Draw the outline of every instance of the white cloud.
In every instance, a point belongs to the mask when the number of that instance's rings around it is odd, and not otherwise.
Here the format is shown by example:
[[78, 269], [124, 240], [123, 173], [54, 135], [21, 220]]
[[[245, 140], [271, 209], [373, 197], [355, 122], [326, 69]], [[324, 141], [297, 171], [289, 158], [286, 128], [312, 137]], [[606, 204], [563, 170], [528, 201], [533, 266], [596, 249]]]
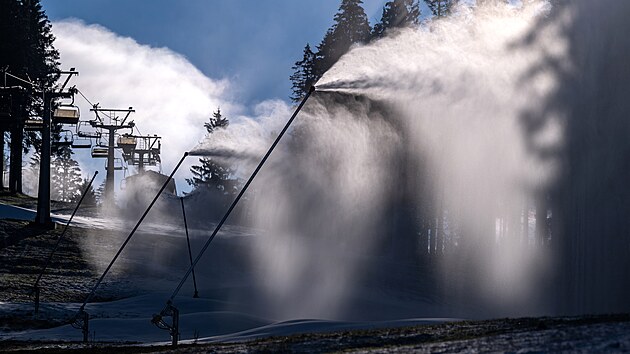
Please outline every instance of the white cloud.
[[[229, 116], [239, 114], [243, 108], [232, 103], [229, 96], [230, 84], [227, 80], [217, 80], [209, 78], [202, 73], [183, 56], [166, 48], [156, 48], [137, 43], [134, 39], [120, 36], [99, 25], [88, 25], [78, 20], [66, 20], [53, 23], [53, 32], [56, 37], [55, 46], [60, 52], [63, 69], [75, 67], [81, 74], [70, 81], [94, 103], [106, 108], [126, 108], [132, 106], [137, 111], [131, 116], [142, 134], [156, 134], [162, 137], [162, 172], [168, 175], [185, 151], [192, 149], [204, 136], [203, 124], [218, 106]], [[88, 152], [76, 151], [76, 155], [87, 175], [96, 168], [103, 170], [103, 160], [92, 160]], [[90, 105], [78, 96], [75, 101], [81, 108], [82, 120], [93, 119]], [[190, 158], [178, 173], [178, 188], [187, 188], [183, 179], [188, 175], [188, 167], [197, 160]], [[117, 181], [123, 176], [117, 176]]]

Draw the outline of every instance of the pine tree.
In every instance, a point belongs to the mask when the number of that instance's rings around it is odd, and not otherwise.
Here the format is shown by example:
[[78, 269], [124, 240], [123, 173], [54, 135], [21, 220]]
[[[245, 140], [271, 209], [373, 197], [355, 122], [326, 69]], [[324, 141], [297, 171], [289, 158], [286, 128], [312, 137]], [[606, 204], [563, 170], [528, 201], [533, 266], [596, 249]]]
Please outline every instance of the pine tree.
[[90, 185], [90, 189], [85, 192], [90, 182], [90, 178], [84, 178], [78, 186], [78, 191], [80, 192], [76, 194], [72, 201], [73, 202], [78, 203], [81, 197], [84, 192], [86, 193], [81, 205], [84, 206], [97, 206], [97, 197], [93, 185]]
[[378, 38], [383, 37], [388, 29], [393, 28], [400, 28], [419, 25], [421, 13], [418, 0], [394, 0], [392, 1], [388, 1], [384, 6], [381, 21], [375, 25], [372, 34], [373, 38]]
[[296, 62], [292, 68], [294, 70], [294, 74], [289, 77], [292, 83], [292, 93], [291, 100], [294, 102], [300, 102], [312, 85], [314, 85], [318, 79], [315, 72], [315, 54], [311, 49], [310, 44], [307, 44], [304, 49], [302, 60]]
[[94, 193], [98, 205], [103, 204], [104, 200], [104, 193], [106, 182], [104, 179]]
[[[195, 189], [202, 188], [209, 188], [222, 191], [226, 189], [226, 182], [234, 172], [229, 166], [224, 163], [220, 163], [209, 157], [203, 157], [199, 159], [200, 165], [195, 165], [191, 167], [192, 178], [186, 179], [187, 183]], [[218, 129], [225, 129], [229, 124], [229, 120], [221, 114], [220, 109], [217, 109], [207, 123], [203, 123], [208, 135], [212, 134]]]
[[227, 118], [223, 117], [221, 113], [220, 108], [218, 108], [216, 112], [214, 112], [212, 116], [209, 120], [208, 122], [204, 123], [204, 127], [206, 128], [208, 134], [210, 134], [214, 132], [217, 128], [224, 128], [228, 126], [229, 125], [229, 121]]
[[450, 14], [451, 11], [457, 0], [424, 0], [428, 7], [431, 11], [434, 16], [438, 18], [444, 17]]
[[[51, 31], [51, 25], [43, 10], [39, 0], [0, 0], [0, 67], [7, 67], [11, 73], [20, 77], [28, 78], [44, 89], [52, 89], [59, 76], [59, 52], [53, 47], [54, 37]], [[11, 165], [10, 188], [12, 192], [22, 192], [22, 166], [23, 151], [27, 151], [35, 143], [39, 141], [37, 133], [31, 132], [24, 135], [20, 124], [14, 124], [11, 130]], [[22, 85], [27, 89], [26, 104], [20, 107], [20, 112], [14, 112], [21, 118], [36, 115], [41, 115], [42, 106], [41, 95], [34, 93], [32, 87], [10, 79], [8, 85]]]
[[24, 176], [24, 193], [32, 196], [36, 196], [38, 191], [38, 186], [39, 180], [38, 180], [40, 165], [40, 154], [36, 149], [31, 156], [26, 172]]
[[51, 167], [52, 171], [51, 176], [51, 198], [59, 201], [70, 202], [74, 201], [77, 196], [82, 192], [80, 188], [83, 181], [80, 168], [78, 162], [72, 158], [73, 151], [68, 147], [59, 148], [59, 153], [53, 162]]
[[348, 51], [353, 44], [366, 43], [370, 38], [371, 30], [367, 16], [361, 5], [363, 0], [342, 0], [339, 10], [334, 17], [334, 24], [326, 33], [320, 45], [317, 47], [318, 51], [315, 62], [315, 74], [319, 78], [338, 61], [341, 56], [348, 52]]

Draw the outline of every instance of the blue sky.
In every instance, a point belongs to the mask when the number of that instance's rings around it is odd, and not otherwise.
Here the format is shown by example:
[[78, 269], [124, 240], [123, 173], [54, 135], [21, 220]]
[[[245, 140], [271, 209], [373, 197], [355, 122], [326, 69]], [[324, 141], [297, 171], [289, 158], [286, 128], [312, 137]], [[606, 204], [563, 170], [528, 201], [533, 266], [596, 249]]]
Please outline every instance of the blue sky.
[[[80, 19], [88, 24], [99, 24], [120, 35], [130, 37], [140, 43], [156, 47], [166, 47], [183, 55], [206, 75], [214, 79], [227, 78], [235, 84], [236, 96], [245, 107], [270, 98], [287, 99], [290, 93], [290, 84], [288, 80], [292, 64], [301, 57], [302, 49], [307, 42], [317, 45], [330, 25], [339, 5], [340, 0], [269, 0], [265, 1], [235, 0], [226, 1], [204, 0], [177, 1], [171, 0], [43, 0], [42, 4], [49, 18], [54, 21], [70, 18]], [[384, 0], [366, 0], [364, 6], [372, 24], [379, 20]]]

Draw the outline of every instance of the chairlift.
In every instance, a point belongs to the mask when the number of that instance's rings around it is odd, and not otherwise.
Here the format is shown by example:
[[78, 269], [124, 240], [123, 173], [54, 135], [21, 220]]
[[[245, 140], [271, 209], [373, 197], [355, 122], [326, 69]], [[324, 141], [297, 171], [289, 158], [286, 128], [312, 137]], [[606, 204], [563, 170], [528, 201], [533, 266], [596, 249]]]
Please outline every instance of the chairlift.
[[39, 131], [43, 130], [43, 120], [39, 119], [26, 119], [24, 122], [24, 130], [27, 131]]
[[[114, 162], [113, 169], [116, 170], [123, 170], [124, 166], [121, 158], [114, 158]], [[105, 169], [107, 170], [109, 166], [107, 160], [105, 164]]]
[[126, 134], [124, 134], [118, 138], [118, 144], [117, 146], [122, 149], [124, 154], [127, 155], [131, 154], [136, 147], [137, 143], [137, 141], [136, 137]]
[[[101, 135], [101, 132], [93, 130], [93, 129], [88, 121], [79, 121], [76, 127], [76, 136], [80, 138], [99, 139], [100, 139]], [[88, 127], [90, 128], [86, 130], [87, 126]]]
[[159, 141], [157, 147], [153, 147], [151, 150], [153, 154], [159, 155], [161, 151], [161, 144]]
[[77, 149], [86, 148], [91, 148], [92, 146], [92, 140], [89, 138], [85, 138], [81, 137], [77, 134], [75, 134], [73, 138], [73, 141], [71, 145], [72, 148], [79, 148]]
[[80, 116], [80, 111], [78, 107], [73, 105], [59, 105], [54, 111], [53, 116], [53, 120], [55, 123], [66, 124], [78, 124]]
[[100, 132], [92, 131], [79, 131], [77, 134], [77, 136], [83, 138], [98, 139], [101, 137], [101, 133]]
[[109, 149], [107, 146], [102, 145], [98, 145], [93, 147], [92, 146], [91, 153], [92, 158], [106, 158], [108, 157]]

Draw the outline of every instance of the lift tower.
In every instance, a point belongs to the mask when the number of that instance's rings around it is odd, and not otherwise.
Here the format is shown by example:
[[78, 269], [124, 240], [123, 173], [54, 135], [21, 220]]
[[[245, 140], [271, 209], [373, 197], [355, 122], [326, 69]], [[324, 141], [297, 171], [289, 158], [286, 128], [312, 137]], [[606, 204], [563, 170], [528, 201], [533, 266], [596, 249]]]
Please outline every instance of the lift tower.
[[54, 224], [50, 216], [51, 209], [50, 200], [50, 181], [51, 175], [50, 171], [51, 159], [51, 142], [52, 108], [57, 99], [64, 98], [73, 98], [76, 88], [71, 88], [65, 91], [64, 90], [70, 79], [74, 75], [79, 75], [72, 67], [69, 71], [62, 71], [61, 74], [68, 75], [60, 89], [43, 92], [43, 100], [42, 139], [42, 146], [40, 156], [40, 168], [38, 190], [38, 198], [37, 211], [35, 221], [36, 224], [46, 226], [53, 226]]
[[[121, 129], [128, 129], [133, 130], [135, 125], [134, 121], [126, 122], [132, 112], [136, 112], [131, 106], [127, 109], [116, 109], [100, 108], [97, 103], [91, 110], [95, 113], [97, 119], [90, 121], [90, 125], [96, 129], [104, 130], [108, 136], [107, 155], [107, 164], [106, 179], [104, 192], [104, 196], [107, 203], [112, 202], [114, 195], [114, 172], [115, 168], [114, 163], [115, 136], [117, 131]], [[119, 118], [118, 114], [125, 114], [123, 118]]]
[[149, 135], [144, 136], [140, 135], [124, 134], [118, 138], [118, 147], [122, 149], [123, 158], [128, 165], [137, 166], [139, 174], [145, 170], [145, 166], [155, 166], [161, 162], [160, 154], [161, 152], [161, 137], [154, 135], [153, 136]]

